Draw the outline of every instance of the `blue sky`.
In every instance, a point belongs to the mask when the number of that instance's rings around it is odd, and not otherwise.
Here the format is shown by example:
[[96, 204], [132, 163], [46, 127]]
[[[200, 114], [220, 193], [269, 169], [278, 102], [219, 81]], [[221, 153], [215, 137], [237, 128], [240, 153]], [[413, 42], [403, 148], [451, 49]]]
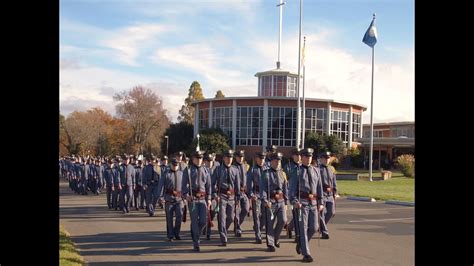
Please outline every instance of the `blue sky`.
[[[253, 96], [257, 94], [255, 73], [275, 68], [277, 56], [278, 24], [278, 0], [221, 0], [134, 1], [128, 0], [60, 0], [60, 111], [66, 115], [75, 110], [83, 111], [98, 106], [115, 115], [112, 94], [140, 85], [150, 88], [162, 98], [171, 118], [175, 120], [180, 106], [184, 101], [190, 84], [196, 79], [200, 82], [206, 97], [213, 97], [220, 88], [226, 96]], [[311, 97], [356, 102], [369, 107], [363, 118], [365, 123], [369, 123], [370, 107], [371, 49], [361, 41], [375, 11], [377, 17], [378, 42], [375, 48], [375, 71], [374, 118], [375, 122], [414, 120], [414, 2], [405, 0], [393, 1], [382, 0], [374, 1], [337, 0], [315, 1], [306, 0], [303, 4], [303, 35], [307, 36], [306, 53], [306, 93]], [[282, 68], [297, 72], [299, 0], [288, 0], [283, 11]]]

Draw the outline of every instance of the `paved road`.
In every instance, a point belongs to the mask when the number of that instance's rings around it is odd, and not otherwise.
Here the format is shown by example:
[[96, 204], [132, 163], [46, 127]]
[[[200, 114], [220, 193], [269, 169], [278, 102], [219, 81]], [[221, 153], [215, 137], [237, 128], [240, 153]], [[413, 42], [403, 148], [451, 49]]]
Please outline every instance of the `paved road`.
[[[220, 242], [216, 233], [210, 241], [201, 240], [201, 253], [192, 252], [192, 243], [189, 233], [189, 221], [182, 225], [182, 241], [165, 242], [165, 230], [164, 214], [160, 213], [154, 217], [150, 217], [142, 210], [125, 215], [107, 209], [105, 195], [95, 196], [80, 196], [71, 192], [63, 181], [60, 185], [60, 223], [68, 230], [88, 265], [139, 265], [162, 264], [174, 265], [197, 264], [235, 264], [258, 265], [266, 264], [293, 265], [300, 262], [302, 256], [295, 253], [295, 244], [284, 235], [281, 240], [281, 247], [274, 253], [267, 253], [265, 242], [260, 245], [254, 243], [254, 235], [252, 229], [251, 217], [248, 217], [243, 226], [244, 232], [241, 238], [230, 237], [227, 247], [219, 247]], [[312, 254], [316, 265], [414, 265], [414, 207], [409, 207], [338, 199], [336, 216], [330, 223], [330, 241], [314, 238], [310, 242]]]

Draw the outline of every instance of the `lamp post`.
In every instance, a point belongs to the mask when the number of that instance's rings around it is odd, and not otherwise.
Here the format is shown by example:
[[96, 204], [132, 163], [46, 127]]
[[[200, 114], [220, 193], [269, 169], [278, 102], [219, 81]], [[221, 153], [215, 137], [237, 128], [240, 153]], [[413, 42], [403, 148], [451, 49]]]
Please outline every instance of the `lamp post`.
[[196, 146], [196, 151], [200, 151], [199, 142], [200, 135], [198, 133], [196, 136], [198, 140], [197, 147]]
[[168, 147], [169, 141], [169, 137], [167, 136], [165, 136], [166, 140], [166, 155], [168, 155], [168, 149], [169, 145]]

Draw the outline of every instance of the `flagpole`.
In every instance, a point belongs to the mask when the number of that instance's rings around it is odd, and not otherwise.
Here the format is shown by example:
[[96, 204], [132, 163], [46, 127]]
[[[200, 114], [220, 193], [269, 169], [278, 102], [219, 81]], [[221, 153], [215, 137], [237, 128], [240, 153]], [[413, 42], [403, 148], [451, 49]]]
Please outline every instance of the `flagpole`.
[[304, 42], [303, 47], [304, 51], [303, 66], [303, 88], [302, 86], [303, 92], [303, 103], [302, 110], [303, 108], [302, 121], [302, 136], [301, 147], [304, 148], [305, 146], [305, 113], [306, 115], [305, 108], [305, 63], [306, 57], [305, 52], [306, 54], [305, 47], [306, 36], [304, 36]]
[[300, 86], [300, 82], [301, 76], [300, 72], [301, 62], [301, 38], [302, 18], [302, 0], [300, 0], [300, 11], [299, 32], [299, 36], [298, 67], [297, 90], [297, 122], [296, 143], [296, 148], [300, 148], [301, 146], [301, 113]]
[[373, 181], [372, 177], [373, 173], [372, 171], [373, 159], [373, 100], [374, 86], [373, 88], [374, 80], [374, 47], [372, 47], [372, 73], [371, 92], [371, 108], [370, 127], [370, 141], [369, 166], [369, 181]]

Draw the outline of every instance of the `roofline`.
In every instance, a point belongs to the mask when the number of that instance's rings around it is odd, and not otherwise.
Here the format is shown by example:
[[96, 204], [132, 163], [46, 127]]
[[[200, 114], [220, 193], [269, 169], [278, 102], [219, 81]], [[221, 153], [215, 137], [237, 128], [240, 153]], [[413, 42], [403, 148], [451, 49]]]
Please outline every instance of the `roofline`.
[[[416, 123], [413, 121], [395, 121], [393, 122], [388, 122], [374, 123], [374, 126], [383, 126], [400, 125], [413, 125]], [[370, 124], [363, 124], [363, 127], [370, 126]]]
[[[253, 100], [257, 99], [266, 100], [264, 99], [271, 100], [296, 100], [296, 97], [284, 97], [274, 96], [270, 97], [252, 96], [246, 96], [242, 97], [228, 97], [216, 99], [217, 98], [207, 98], [205, 99], [192, 102], [192, 104], [201, 103], [201, 102], [229, 100]], [[367, 110], [367, 106], [361, 104], [350, 102], [342, 101], [338, 101], [331, 99], [310, 98], [306, 98], [306, 100], [313, 101], [327, 102], [344, 104], [358, 106], [364, 108], [363, 112]]]

